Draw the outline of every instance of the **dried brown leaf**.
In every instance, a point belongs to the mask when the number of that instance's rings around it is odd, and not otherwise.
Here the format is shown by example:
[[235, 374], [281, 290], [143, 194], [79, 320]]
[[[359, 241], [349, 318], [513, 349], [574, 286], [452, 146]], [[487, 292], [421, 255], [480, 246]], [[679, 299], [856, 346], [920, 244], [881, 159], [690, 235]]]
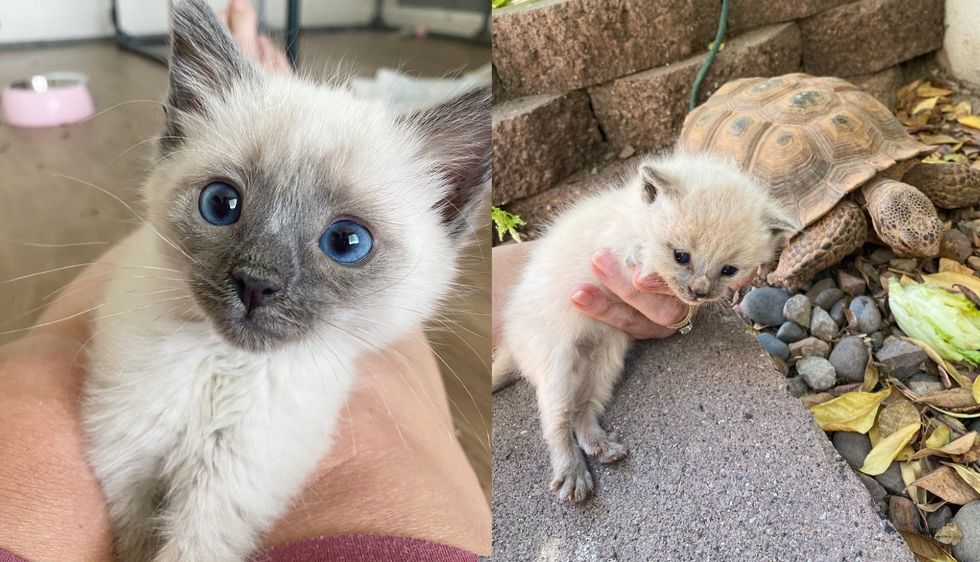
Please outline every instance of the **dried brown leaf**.
[[914, 486], [925, 490], [952, 504], [961, 505], [980, 499], [980, 494], [957, 474], [956, 470], [950, 466], [944, 465], [912, 482]]
[[965, 454], [971, 450], [975, 443], [977, 434], [974, 430], [939, 448], [924, 448], [915, 453], [911, 458], [917, 459], [932, 455], [939, 456], [946, 456], [961, 455]]
[[907, 399], [903, 396], [897, 395], [899, 398], [883, 406], [878, 415], [878, 424], [881, 437], [886, 437], [901, 428], [920, 421], [920, 415], [918, 409]]
[[917, 558], [921, 562], [957, 562], [955, 558], [939, 543], [932, 539], [915, 533], [901, 532], [901, 535]]
[[963, 534], [955, 523], [950, 522], [935, 532], [934, 537], [937, 542], [951, 546], [956, 546], [963, 538]]

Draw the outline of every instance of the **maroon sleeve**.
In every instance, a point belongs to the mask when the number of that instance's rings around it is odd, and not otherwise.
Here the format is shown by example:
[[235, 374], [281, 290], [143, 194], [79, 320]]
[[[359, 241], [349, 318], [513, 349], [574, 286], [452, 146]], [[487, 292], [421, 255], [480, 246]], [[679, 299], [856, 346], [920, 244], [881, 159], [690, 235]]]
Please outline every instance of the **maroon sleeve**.
[[285, 544], [261, 552], [252, 561], [257, 562], [448, 562], [477, 562], [477, 555], [458, 548], [417, 539], [388, 536], [366, 535], [343, 535], [322, 537]]
[[[345, 535], [339, 536], [321, 537], [282, 545], [263, 551], [253, 558], [253, 562], [477, 562], [477, 555], [454, 547], [416, 539], [386, 536], [362, 535]], [[29, 562], [14, 554], [0, 548], [0, 562]]]

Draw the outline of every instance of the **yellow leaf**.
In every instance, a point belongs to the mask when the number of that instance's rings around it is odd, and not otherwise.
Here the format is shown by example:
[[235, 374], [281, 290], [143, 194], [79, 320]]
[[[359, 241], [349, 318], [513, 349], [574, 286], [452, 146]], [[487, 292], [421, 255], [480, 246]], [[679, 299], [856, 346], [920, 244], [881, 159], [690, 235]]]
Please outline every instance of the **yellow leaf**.
[[947, 135], [943, 135], [925, 135], [920, 137], [920, 141], [925, 144], [929, 145], [948, 144], [953, 144], [958, 142], [957, 139]]
[[912, 459], [917, 459], [932, 455], [941, 456], [963, 455], [973, 447], [977, 435], [975, 431], [972, 431], [959, 438], [941, 447], [935, 448], [924, 448], [912, 455]]
[[925, 470], [924, 461], [918, 460], [907, 462], [900, 462], [899, 464], [903, 482], [906, 486], [906, 491], [912, 499], [922, 510], [927, 504], [927, 491], [912, 484], [921, 477]]
[[864, 374], [864, 380], [860, 390], [867, 392], [871, 392], [878, 383], [879, 381], [879, 372], [877, 367], [873, 360], [869, 360]]
[[932, 110], [936, 105], [939, 98], [937, 97], [930, 97], [917, 104], [913, 110], [912, 115], [918, 114], [924, 111]]
[[877, 424], [881, 437], [886, 437], [900, 428], [905, 427], [920, 420], [920, 415], [918, 409], [907, 399], [903, 396], [899, 395], [898, 397], [891, 400], [882, 407], [878, 415]]
[[864, 473], [873, 476], [884, 473], [899, 454], [914, 439], [922, 425], [917, 420], [916, 422], [899, 429], [881, 440], [878, 445], [874, 446], [865, 459], [864, 464], [859, 470]]
[[935, 87], [927, 83], [921, 85], [915, 90], [918, 97], [926, 98], [935, 96], [940, 97], [948, 96], [952, 91]]
[[943, 258], [940, 264], [940, 272], [923, 276], [924, 282], [939, 286], [952, 291], [958, 291], [955, 286], [957, 284], [965, 286], [976, 293], [980, 294], [980, 279], [973, 275], [971, 270], [967, 267], [965, 272], [960, 268], [966, 268], [959, 263]]
[[957, 120], [959, 123], [968, 127], [976, 129], [980, 129], [980, 116], [974, 115], [966, 115], [968, 116], [958, 117]]
[[933, 153], [923, 158], [922, 161], [923, 163], [932, 164], [944, 164], [945, 162], [939, 154]]
[[872, 447], [876, 446], [882, 439], [879, 428], [879, 423], [878, 425], [877, 419], [869, 430], [867, 434], [871, 443]]
[[957, 562], [955, 558], [940, 544], [932, 539], [918, 534], [902, 531], [901, 535], [917, 558], [921, 562]]
[[931, 346], [924, 342], [908, 337], [903, 337], [903, 339], [920, 347], [927, 355], [931, 360], [935, 362], [940, 369], [944, 369], [962, 388], [968, 389], [972, 389], [972, 381], [959, 373], [954, 366], [939, 355]]
[[876, 393], [863, 392], [859, 391], [846, 393], [832, 400], [811, 407], [810, 410], [818, 424], [825, 431], [848, 431], [866, 434], [873, 424], [880, 404], [890, 393], [890, 389], [885, 389]]
[[940, 449], [950, 442], [951, 434], [950, 428], [946, 424], [940, 423], [939, 424], [925, 441], [925, 447], [932, 449]]
[[962, 101], [953, 108], [953, 112], [956, 117], [964, 117], [968, 116], [972, 114], [972, 108], [971, 104], [967, 101]]
[[959, 477], [978, 493], [980, 493], [980, 474], [976, 471], [959, 464], [947, 462], [942, 463], [953, 468]]

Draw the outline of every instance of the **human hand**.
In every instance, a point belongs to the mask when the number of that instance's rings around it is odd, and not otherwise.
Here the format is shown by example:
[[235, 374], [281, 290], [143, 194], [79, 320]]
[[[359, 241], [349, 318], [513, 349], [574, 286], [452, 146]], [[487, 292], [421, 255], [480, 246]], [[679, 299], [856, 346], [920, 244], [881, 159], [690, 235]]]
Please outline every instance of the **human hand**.
[[[375, 356], [366, 357], [356, 365], [358, 382], [338, 423], [333, 449], [284, 516], [265, 538], [264, 547], [318, 536], [356, 533], [413, 537], [486, 554], [490, 547], [490, 512], [478, 482], [454, 434], [448, 401], [433, 354], [422, 333], [413, 334]], [[89, 340], [102, 290], [100, 278], [118, 250], [113, 250], [69, 285], [24, 338], [0, 348], [0, 535], [0, 546], [33, 561], [111, 560], [112, 535], [106, 506], [96, 479], [86, 461], [79, 402], [87, 365], [83, 347]]]

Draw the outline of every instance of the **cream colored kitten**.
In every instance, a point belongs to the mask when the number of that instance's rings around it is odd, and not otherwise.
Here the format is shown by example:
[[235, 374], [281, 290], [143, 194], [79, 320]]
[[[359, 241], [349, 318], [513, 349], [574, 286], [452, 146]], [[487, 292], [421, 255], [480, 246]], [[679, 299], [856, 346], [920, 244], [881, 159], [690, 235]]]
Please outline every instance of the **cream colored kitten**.
[[601, 248], [610, 248], [627, 266], [634, 263], [642, 276], [657, 272], [679, 298], [692, 305], [715, 300], [769, 259], [797, 226], [769, 196], [765, 187], [740, 171], [735, 165], [706, 155], [676, 154], [645, 159], [630, 182], [582, 201], [559, 217], [543, 239], [536, 243], [528, 263], [504, 311], [502, 342], [493, 365], [494, 390], [503, 386], [515, 368], [536, 387], [542, 426], [553, 469], [551, 488], [563, 498], [577, 503], [589, 495], [594, 485], [582, 451], [604, 463], [616, 462], [627, 454], [627, 449], [600, 426], [599, 419], [621, 374], [630, 336], [573, 308], [568, 295], [578, 283], [600, 284], [590, 270], [591, 256]]

